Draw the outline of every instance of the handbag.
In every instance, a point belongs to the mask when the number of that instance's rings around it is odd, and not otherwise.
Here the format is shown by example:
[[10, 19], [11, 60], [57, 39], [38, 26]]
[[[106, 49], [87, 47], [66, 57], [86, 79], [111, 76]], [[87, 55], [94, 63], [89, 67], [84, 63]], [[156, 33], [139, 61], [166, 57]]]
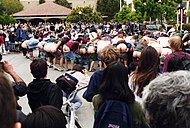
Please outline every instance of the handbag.
[[56, 79], [56, 83], [65, 93], [69, 94], [76, 89], [76, 85], [78, 84], [78, 80], [74, 77], [71, 75], [67, 73], [64, 74], [66, 75], [62, 75], [60, 76]]

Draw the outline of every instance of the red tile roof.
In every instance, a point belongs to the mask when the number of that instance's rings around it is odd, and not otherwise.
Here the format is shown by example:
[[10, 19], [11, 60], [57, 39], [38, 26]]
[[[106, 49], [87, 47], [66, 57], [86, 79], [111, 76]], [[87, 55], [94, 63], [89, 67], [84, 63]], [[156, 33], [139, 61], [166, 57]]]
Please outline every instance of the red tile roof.
[[35, 7], [29, 8], [27, 9], [14, 14], [13, 15], [14, 17], [27, 16], [67, 16], [72, 10], [63, 6], [56, 4], [52, 2], [46, 2], [44, 3], [39, 5]]

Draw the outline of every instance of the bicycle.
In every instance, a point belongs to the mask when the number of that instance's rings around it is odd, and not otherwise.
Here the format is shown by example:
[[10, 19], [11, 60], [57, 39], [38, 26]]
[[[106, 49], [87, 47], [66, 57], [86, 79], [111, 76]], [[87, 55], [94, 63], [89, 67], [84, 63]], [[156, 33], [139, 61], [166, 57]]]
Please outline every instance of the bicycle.
[[67, 120], [67, 124], [68, 128], [82, 128], [81, 126], [75, 118], [75, 114], [76, 115], [74, 110], [73, 109], [73, 105], [72, 101], [76, 96], [79, 91], [85, 88], [87, 88], [87, 86], [81, 87], [77, 85], [78, 88], [77, 88], [72, 92], [69, 95], [67, 99], [63, 104], [63, 106], [66, 106], [66, 113], [64, 113]]

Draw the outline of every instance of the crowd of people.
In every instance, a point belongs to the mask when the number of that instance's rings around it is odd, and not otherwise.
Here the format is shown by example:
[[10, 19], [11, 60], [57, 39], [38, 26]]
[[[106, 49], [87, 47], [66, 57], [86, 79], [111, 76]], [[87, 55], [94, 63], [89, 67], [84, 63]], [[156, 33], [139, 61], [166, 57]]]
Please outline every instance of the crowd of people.
[[[3, 71], [0, 74], [0, 87], [2, 92], [0, 95], [0, 110], [4, 109], [7, 110], [5, 103], [6, 100], [13, 104], [10, 112], [5, 111], [6, 116], [14, 115], [12, 119], [8, 120], [2, 116], [5, 120], [0, 121], [2, 128], [11, 127], [15, 126], [20, 127], [18, 121], [22, 123], [23, 128], [37, 127], [39, 128], [66, 127], [67, 122], [61, 110], [63, 101], [64, 92], [54, 83], [46, 77], [48, 69], [52, 67], [57, 70], [61, 71], [76, 70], [75, 65], [80, 65], [81, 69], [87, 68], [88, 72], [94, 72], [87, 83], [88, 86], [82, 97], [87, 101], [93, 103], [95, 114], [94, 128], [119, 127], [124, 128], [128, 127], [143, 128], [190, 128], [189, 119], [189, 92], [188, 88], [189, 84], [189, 71], [188, 62], [190, 65], [190, 54], [187, 52], [190, 44], [190, 36], [188, 31], [178, 33], [175, 26], [166, 33], [161, 31], [150, 32], [145, 30], [141, 31], [137, 31], [134, 25], [128, 23], [121, 25], [116, 23], [112, 24], [101, 24], [97, 25], [93, 24], [80, 25], [74, 24], [40, 24], [37, 26], [31, 26], [27, 24], [20, 24], [8, 26], [4, 26], [0, 34], [1, 53], [5, 54], [13, 48], [11, 43], [5, 41], [6, 37], [6, 32], [9, 34], [13, 32], [15, 36], [14, 40], [20, 44], [19, 48], [23, 53], [23, 55], [32, 60], [30, 67], [34, 80], [27, 85], [21, 77], [14, 71], [12, 66], [6, 61], [1, 62]], [[126, 112], [128, 122], [120, 123], [122, 120], [118, 121], [115, 116], [113, 122], [109, 121], [104, 111], [109, 112], [112, 107], [111, 105], [117, 106], [119, 111]], [[29, 105], [32, 111], [31, 115], [24, 115], [21, 110], [14, 97], [24, 96], [27, 95]], [[76, 112], [82, 103], [80, 99], [76, 98], [75, 107]], [[13, 78], [14, 82], [12, 83], [5, 77], [7, 72]], [[39, 49], [38, 59], [34, 58], [33, 50]], [[95, 69], [94, 65], [97, 60], [99, 69]], [[1, 98], [8, 94], [10, 99], [5, 99]], [[9, 93], [2, 93], [5, 91], [9, 91]]]

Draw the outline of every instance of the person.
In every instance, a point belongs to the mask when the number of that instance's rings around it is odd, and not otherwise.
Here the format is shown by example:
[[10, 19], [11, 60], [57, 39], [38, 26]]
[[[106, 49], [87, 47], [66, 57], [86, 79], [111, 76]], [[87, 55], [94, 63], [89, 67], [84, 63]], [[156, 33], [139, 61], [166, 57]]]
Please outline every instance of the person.
[[146, 112], [149, 119], [150, 125], [153, 128], [189, 128], [190, 124], [189, 119], [190, 121], [189, 106], [190, 102], [189, 98], [190, 92], [190, 83], [189, 81], [190, 75], [188, 71], [184, 71], [180, 70], [181, 71], [177, 71], [168, 73], [164, 73], [164, 74], [159, 76], [150, 82], [148, 86], [147, 85], [143, 92], [143, 97], [144, 107]]
[[136, 60], [137, 62], [139, 58], [143, 49], [148, 46], [148, 45], [150, 38], [146, 36], [144, 36], [137, 45], [134, 49], [133, 56], [134, 59], [138, 59]]
[[[99, 94], [94, 96], [93, 99], [93, 103], [94, 109], [97, 114], [98, 115], [99, 113], [99, 109], [104, 102], [107, 101], [111, 100], [114, 101], [113, 103], [116, 101], [120, 101], [117, 107], [118, 107], [120, 103], [127, 105], [132, 116], [134, 122], [134, 126], [137, 128], [143, 128], [150, 127], [145, 119], [145, 116], [141, 107], [139, 103], [135, 101], [135, 97], [128, 85], [128, 70], [125, 66], [125, 65], [120, 62], [114, 61], [110, 63], [104, 71], [101, 85], [99, 87]], [[96, 115], [95, 122], [98, 123], [100, 122], [96, 122], [98, 116], [97, 117]], [[116, 119], [117, 121], [117, 117], [113, 117]], [[127, 114], [127, 112], [125, 111], [126, 113], [124, 114]], [[128, 118], [130, 118], [129, 116], [128, 114]], [[121, 126], [122, 128], [125, 126]]]
[[0, 30], [0, 53], [4, 54], [8, 54], [6, 53], [5, 44], [5, 40], [6, 36], [3, 30]]
[[65, 67], [67, 72], [69, 69], [69, 64], [68, 62], [70, 59], [71, 63], [71, 67], [70, 65], [71, 69], [72, 70], [73, 70], [76, 59], [76, 53], [75, 53], [78, 48], [79, 44], [77, 41], [70, 41], [72, 40], [69, 41], [63, 45], [63, 50], [65, 62]]
[[[77, 87], [79, 87], [79, 88], [87, 85], [89, 80], [89, 76], [87, 74], [87, 69], [86, 71], [85, 67], [81, 67], [80, 65], [75, 65], [72, 71], [67, 71], [66, 73], [70, 75], [78, 80]], [[79, 109], [82, 104], [82, 100], [81, 99], [78, 95], [77, 93], [75, 97], [71, 102], [73, 103], [73, 107], [72, 107], [75, 112]], [[69, 94], [67, 94], [67, 93], [63, 91], [63, 96], [67, 98], [71, 95]]]
[[[95, 74], [92, 75], [88, 84], [88, 87], [86, 91], [84, 92], [83, 97], [85, 99], [89, 102], [92, 102], [92, 99], [94, 95], [98, 94], [98, 90], [99, 86], [101, 83], [104, 70], [99, 70], [93, 73]], [[120, 57], [120, 54], [118, 50], [113, 47], [115, 46], [109, 45], [107, 46], [103, 49], [102, 50], [100, 53], [100, 58], [101, 56], [102, 61], [104, 64], [104, 68], [106, 68], [106, 64], [107, 65], [113, 61], [118, 61]]]
[[187, 55], [186, 59], [190, 61], [190, 56], [189, 54], [182, 51], [182, 47], [183, 45], [182, 40], [180, 36], [173, 36], [171, 37], [170, 37], [168, 41], [169, 43], [169, 45], [172, 51], [172, 53], [168, 55], [164, 58], [164, 62], [163, 71], [162, 71], [163, 73], [166, 72], [169, 67], [168, 66], [168, 61], [172, 58], [176, 56], [177, 57], [175, 54], [179, 55], [180, 58], [181, 56], [181, 58]]
[[[11, 83], [14, 93], [18, 102], [19, 98], [20, 97], [26, 95], [26, 94], [28, 91], [28, 89], [25, 82], [24, 81], [14, 70], [13, 67], [8, 61], [5, 60], [1, 62], [2, 66], [1, 65], [0, 70], [3, 72], [1, 73], [6, 73], [11, 76], [11, 77], [13, 80]], [[22, 109], [22, 108], [18, 103], [17, 101], [16, 103], [17, 117], [18, 121], [23, 122], [21, 121], [25, 120], [26, 115], [21, 111]], [[1, 61], [1, 56], [0, 59]], [[1, 69], [2, 67], [2, 71]]]
[[130, 88], [132, 89], [135, 94], [136, 98], [136, 100], [142, 104], [142, 93], [143, 89], [148, 83], [159, 75], [159, 69], [160, 61], [158, 53], [155, 49], [156, 48], [150, 47], [152, 46], [147, 46], [142, 50], [140, 58], [138, 63], [137, 68], [134, 73], [129, 79], [133, 79], [128, 81], [131, 81], [131, 83], [129, 83]]
[[60, 109], [57, 109], [57, 108], [50, 105], [44, 105], [46, 106], [42, 106], [38, 108], [32, 113], [28, 115], [26, 119], [22, 124], [22, 128], [66, 128], [66, 126], [67, 122], [65, 117], [63, 113]]
[[27, 96], [29, 105], [32, 111], [32, 112], [39, 107], [45, 105], [51, 105], [56, 107], [59, 109], [61, 109], [63, 102], [63, 95], [61, 89], [54, 83], [49, 80], [51, 79], [47, 79], [47, 75], [48, 67], [46, 61], [43, 59], [34, 59], [30, 65], [30, 67], [31, 73], [35, 79], [33, 79], [33, 81], [28, 84], [28, 91]]
[[17, 123], [16, 106], [16, 101], [11, 83], [7, 76], [2, 72], [0, 72], [0, 114], [1, 112], [0, 117], [0, 124], [1, 128], [21, 128], [21, 125], [18, 121]]

